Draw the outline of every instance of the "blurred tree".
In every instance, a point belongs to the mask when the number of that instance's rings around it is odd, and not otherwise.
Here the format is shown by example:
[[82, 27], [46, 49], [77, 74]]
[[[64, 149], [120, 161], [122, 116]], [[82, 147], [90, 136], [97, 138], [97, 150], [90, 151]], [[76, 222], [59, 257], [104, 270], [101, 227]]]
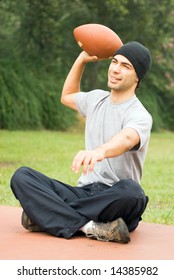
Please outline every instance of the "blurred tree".
[[[154, 125], [153, 129], [165, 128], [174, 130], [174, 112], [173, 107], [174, 103], [173, 82], [174, 73], [173, 64], [173, 59], [174, 39], [173, 35], [174, 21], [174, 0], [160, 0], [156, 1], [146, 0], [107, 0], [103, 1], [95, 0], [76, 0], [72, 1], [64, 0], [25, 0], [21, 1], [17, 0], [0, 0], [0, 22], [1, 26], [0, 35], [0, 60], [1, 58], [0, 77], [1, 83], [0, 90], [6, 92], [6, 96], [11, 99], [11, 105], [14, 101], [14, 96], [21, 105], [25, 100], [25, 106], [20, 106], [21, 110], [21, 115], [28, 111], [30, 118], [33, 112], [29, 112], [32, 108], [30, 100], [34, 100], [35, 115], [38, 121], [34, 122], [34, 116], [32, 122], [27, 126], [28, 117], [24, 117], [22, 127], [31, 127], [33, 123], [37, 127], [44, 127], [52, 129], [64, 129], [73, 123], [74, 115], [60, 104], [59, 99], [64, 80], [73, 62], [81, 50], [74, 40], [73, 33], [73, 29], [82, 24], [94, 22], [106, 25], [115, 31], [121, 38], [125, 42], [133, 40], [139, 41], [151, 50], [153, 62], [151, 71], [147, 77], [142, 83], [139, 95], [139, 97], [153, 116], [154, 120]], [[93, 88], [100, 87], [107, 89], [107, 68], [110, 61], [104, 61], [96, 63], [87, 64], [83, 79], [83, 90], [88, 90]], [[9, 110], [5, 110], [2, 117], [1, 104], [0, 107], [0, 128], [1, 126], [1, 120], [9, 119], [9, 115], [12, 116], [16, 113], [9, 114]], [[0, 98], [0, 103], [8, 107], [9, 103], [5, 102], [3, 93]], [[10, 76], [14, 81], [6, 79], [9, 73], [14, 73]], [[13, 94], [10, 83], [13, 83]], [[13, 126], [15, 126], [14, 121], [15, 117], [13, 117]], [[21, 122], [17, 121], [18, 128]], [[9, 126], [5, 123], [4, 128]]]

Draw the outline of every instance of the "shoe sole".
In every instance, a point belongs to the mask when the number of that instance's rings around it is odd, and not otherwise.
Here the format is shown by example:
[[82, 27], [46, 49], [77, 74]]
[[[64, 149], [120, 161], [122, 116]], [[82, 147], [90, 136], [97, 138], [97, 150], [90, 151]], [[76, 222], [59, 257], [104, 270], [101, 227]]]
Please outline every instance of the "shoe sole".
[[42, 231], [40, 227], [36, 224], [28, 217], [24, 211], [22, 213], [21, 222], [22, 226], [26, 229], [32, 232], [40, 232]]
[[110, 242], [124, 243], [128, 243], [130, 240], [129, 232], [127, 227], [123, 219], [122, 218], [118, 218], [117, 220], [110, 222], [110, 225], [108, 225], [112, 228], [110, 231], [110, 235], [112, 236], [99, 236], [99, 234], [91, 233], [87, 233], [86, 236], [90, 238], [96, 239], [100, 241], [103, 241], [107, 242], [112, 241]]

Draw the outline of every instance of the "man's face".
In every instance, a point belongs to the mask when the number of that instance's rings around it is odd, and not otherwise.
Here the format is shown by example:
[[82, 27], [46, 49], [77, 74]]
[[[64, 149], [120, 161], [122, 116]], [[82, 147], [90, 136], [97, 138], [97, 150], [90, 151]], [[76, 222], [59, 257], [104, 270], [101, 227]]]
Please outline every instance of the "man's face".
[[115, 91], [124, 91], [129, 89], [130, 88], [136, 88], [136, 86], [138, 82], [138, 78], [134, 68], [130, 61], [125, 57], [121, 55], [116, 55], [112, 60], [108, 70], [108, 87]]

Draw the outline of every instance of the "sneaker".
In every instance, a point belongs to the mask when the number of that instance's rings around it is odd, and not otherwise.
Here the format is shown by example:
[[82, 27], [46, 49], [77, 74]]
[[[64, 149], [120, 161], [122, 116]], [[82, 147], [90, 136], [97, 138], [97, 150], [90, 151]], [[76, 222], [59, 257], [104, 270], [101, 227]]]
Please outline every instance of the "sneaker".
[[101, 223], [93, 222], [92, 228], [88, 228], [86, 236], [92, 238], [102, 241], [109, 241], [121, 243], [128, 243], [130, 240], [129, 232], [127, 227], [123, 219], [122, 218], [118, 218], [117, 220], [110, 222], [105, 223]]
[[22, 226], [26, 229], [32, 232], [40, 232], [42, 231], [40, 227], [41, 226], [39, 226], [32, 221], [26, 214], [23, 210], [22, 214], [21, 221]]

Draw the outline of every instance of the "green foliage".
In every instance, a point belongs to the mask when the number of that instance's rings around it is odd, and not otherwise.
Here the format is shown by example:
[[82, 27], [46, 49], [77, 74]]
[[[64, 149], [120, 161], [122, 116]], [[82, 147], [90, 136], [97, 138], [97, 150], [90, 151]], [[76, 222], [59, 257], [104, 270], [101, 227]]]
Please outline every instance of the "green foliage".
[[10, 60], [4, 59], [0, 59], [0, 82], [1, 86], [0, 103], [0, 128], [13, 129], [42, 129], [40, 128], [64, 130], [76, 123], [76, 118], [74, 112], [61, 105], [60, 101], [60, 96], [62, 84], [57, 82], [57, 79], [51, 78], [44, 72], [38, 74], [31, 69], [27, 69], [18, 59], [16, 62], [12, 56]]
[[[153, 116], [154, 121], [153, 130], [164, 129], [174, 130], [174, 96], [173, 92], [174, 84], [173, 79], [174, 75], [173, 60], [174, 39], [173, 35], [174, 21], [173, 13], [174, 7], [174, 0], [160, 0], [156, 1], [146, 0], [106, 0], [102, 2], [98, 0], [76, 0], [72, 1], [62, 0], [43, 1], [39, 0], [0, 0], [0, 22], [1, 26], [0, 35], [0, 127], [11, 129], [47, 128], [52, 129], [64, 129], [74, 124], [75, 120], [75, 114], [61, 105], [59, 101], [63, 83], [72, 64], [80, 50], [73, 37], [73, 29], [82, 24], [94, 22], [106, 25], [115, 31], [124, 42], [135, 40], [140, 42], [151, 50], [153, 61], [151, 71], [143, 82], [139, 91], [137, 92], [138, 96]], [[87, 90], [95, 88], [102, 88], [107, 89], [107, 71], [108, 61], [87, 65], [83, 78], [82, 89]]]

